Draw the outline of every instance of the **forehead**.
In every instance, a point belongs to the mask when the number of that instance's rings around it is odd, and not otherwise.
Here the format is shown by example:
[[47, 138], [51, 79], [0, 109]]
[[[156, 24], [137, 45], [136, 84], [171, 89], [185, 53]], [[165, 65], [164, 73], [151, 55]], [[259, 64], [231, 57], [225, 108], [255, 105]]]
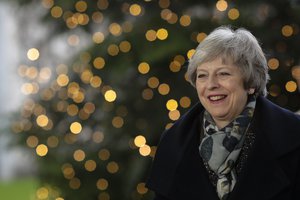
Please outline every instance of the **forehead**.
[[198, 70], [207, 69], [212, 69], [229, 68], [236, 68], [236, 66], [232, 63], [231, 59], [226, 59], [222, 57], [218, 57], [218, 58], [208, 61], [200, 63], [197, 67], [197, 72]]

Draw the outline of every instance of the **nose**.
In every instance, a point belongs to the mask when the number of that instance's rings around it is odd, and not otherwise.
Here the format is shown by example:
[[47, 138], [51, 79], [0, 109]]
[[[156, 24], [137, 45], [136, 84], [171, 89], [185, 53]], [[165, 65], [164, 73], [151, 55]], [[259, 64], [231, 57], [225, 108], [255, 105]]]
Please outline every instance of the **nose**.
[[217, 77], [215, 76], [209, 76], [208, 80], [207, 81], [207, 88], [211, 90], [212, 90], [219, 87], [219, 83]]

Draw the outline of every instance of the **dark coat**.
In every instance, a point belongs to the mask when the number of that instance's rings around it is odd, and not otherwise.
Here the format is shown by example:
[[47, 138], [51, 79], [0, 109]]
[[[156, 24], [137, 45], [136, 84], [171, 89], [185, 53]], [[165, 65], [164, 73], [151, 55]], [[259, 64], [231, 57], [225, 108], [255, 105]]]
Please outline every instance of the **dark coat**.
[[[300, 200], [300, 116], [299, 116], [272, 103], [263, 97], [258, 97], [252, 125], [252, 129], [256, 135], [255, 143], [252, 149], [249, 153], [247, 161], [230, 196], [229, 200]], [[215, 189], [209, 180], [208, 174], [199, 155], [198, 147], [200, 143], [200, 135], [198, 129], [200, 124], [199, 115], [204, 109], [199, 103], [184, 115], [168, 130], [164, 132], [158, 146], [150, 175], [146, 185], [150, 189], [154, 191], [156, 195], [156, 200], [219, 200]]]

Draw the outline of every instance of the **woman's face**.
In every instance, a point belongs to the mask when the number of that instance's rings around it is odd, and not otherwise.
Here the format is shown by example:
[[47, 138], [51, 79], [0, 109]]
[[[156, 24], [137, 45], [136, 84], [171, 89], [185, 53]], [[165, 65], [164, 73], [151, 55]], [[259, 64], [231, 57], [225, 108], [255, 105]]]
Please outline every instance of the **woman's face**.
[[232, 64], [224, 64], [221, 58], [218, 58], [212, 61], [204, 63], [198, 66], [197, 70], [196, 87], [199, 99], [202, 104], [205, 108], [211, 115], [219, 128], [222, 128], [231, 122], [237, 116], [241, 113], [247, 102], [248, 94], [243, 85], [243, 80], [242, 75], [239, 68]]

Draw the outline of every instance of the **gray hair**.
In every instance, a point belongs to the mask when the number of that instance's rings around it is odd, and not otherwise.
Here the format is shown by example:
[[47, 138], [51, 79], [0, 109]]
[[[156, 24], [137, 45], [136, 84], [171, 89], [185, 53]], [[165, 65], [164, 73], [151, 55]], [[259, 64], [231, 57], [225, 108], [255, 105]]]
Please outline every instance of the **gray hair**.
[[187, 72], [187, 78], [190, 83], [195, 87], [196, 79], [196, 75], [197, 67], [203, 63], [211, 61], [217, 58], [221, 57], [224, 63], [231, 63], [235, 65], [240, 69], [243, 76], [244, 84], [245, 89], [255, 88], [255, 95], [261, 95], [266, 96], [267, 92], [266, 85], [269, 79], [267, 62], [264, 54], [256, 38], [247, 30], [243, 28], [238, 28], [236, 31], [227, 26], [221, 26], [213, 31], [200, 43], [196, 49], [195, 53], [189, 61]]

